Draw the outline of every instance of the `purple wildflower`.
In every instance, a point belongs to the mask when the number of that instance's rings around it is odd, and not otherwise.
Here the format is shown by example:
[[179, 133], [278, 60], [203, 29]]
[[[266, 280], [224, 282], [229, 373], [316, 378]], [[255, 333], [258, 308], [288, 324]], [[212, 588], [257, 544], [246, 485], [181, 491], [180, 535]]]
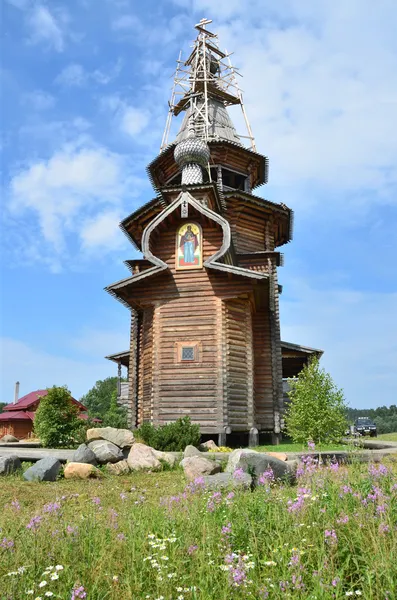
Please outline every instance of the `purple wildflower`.
[[116, 536], [119, 541], [124, 541], [126, 540], [126, 536], [122, 533], [118, 533], [120, 534], [116, 534], [118, 535]]
[[188, 554], [191, 555], [198, 549], [198, 546], [196, 545], [193, 545], [189, 546], [188, 550]]
[[315, 444], [311, 439], [307, 444], [309, 449], [312, 450], [316, 449], [315, 448]]
[[87, 594], [83, 586], [75, 586], [72, 591], [71, 600], [84, 599], [87, 597]]
[[5, 538], [2, 538], [4, 539], [0, 541], [0, 548], [1, 548], [8, 550], [13, 550], [15, 544], [13, 540]]
[[35, 532], [36, 531], [38, 530], [41, 520], [42, 522], [42, 517], [40, 516], [34, 516], [27, 525], [26, 528]]
[[49, 514], [55, 513], [56, 515], [58, 511], [61, 507], [60, 503], [56, 502], [47, 504], [43, 507], [43, 511], [46, 513], [51, 513]]
[[237, 480], [241, 480], [244, 479], [244, 470], [241, 468], [237, 468], [233, 473], [233, 478]]
[[14, 510], [18, 511], [22, 508], [21, 507], [19, 503], [18, 500], [14, 500], [11, 502], [11, 506], [12, 506]]
[[327, 542], [331, 544], [336, 544], [337, 542], [337, 536], [335, 530], [331, 529], [333, 530], [325, 530], [324, 535], [326, 543]]

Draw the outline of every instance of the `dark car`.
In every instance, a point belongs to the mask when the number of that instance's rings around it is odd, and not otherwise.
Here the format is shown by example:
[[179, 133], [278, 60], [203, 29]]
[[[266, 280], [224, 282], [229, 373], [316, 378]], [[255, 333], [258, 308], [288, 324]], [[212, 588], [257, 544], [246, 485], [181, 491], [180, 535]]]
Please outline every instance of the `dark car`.
[[358, 434], [363, 435], [369, 435], [372, 437], [377, 437], [377, 429], [376, 424], [367, 417], [361, 417], [356, 420], [354, 426], [355, 430]]

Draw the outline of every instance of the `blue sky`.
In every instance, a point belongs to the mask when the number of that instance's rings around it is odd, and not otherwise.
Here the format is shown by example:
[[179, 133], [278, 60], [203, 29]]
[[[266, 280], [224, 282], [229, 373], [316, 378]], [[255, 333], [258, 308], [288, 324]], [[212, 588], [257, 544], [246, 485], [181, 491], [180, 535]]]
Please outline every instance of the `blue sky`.
[[[395, 403], [397, 392], [397, 159], [397, 13], [394, 0], [334, 0], [282, 0], [274, 2], [259, 0], [175, 0], [136, 2], [132, 0], [6, 0], [2, 4], [3, 59], [1, 73], [3, 127], [1, 149], [2, 190], [1, 265], [1, 401], [12, 401], [14, 381], [21, 381], [21, 394], [56, 384], [67, 384], [75, 397], [80, 397], [97, 381], [117, 371], [103, 356], [128, 348], [129, 312], [103, 291], [103, 287], [128, 274], [122, 261], [137, 255], [118, 227], [119, 221], [154, 196], [144, 169], [159, 151], [176, 58], [181, 48], [186, 56], [195, 33], [193, 27], [202, 17], [213, 18], [213, 29], [219, 33], [221, 47], [234, 52], [233, 61], [242, 71], [241, 87], [259, 152], [270, 157], [270, 182], [256, 192], [276, 202], [283, 202], [295, 210], [294, 241], [285, 247], [285, 267], [280, 268], [282, 336], [284, 340], [321, 348], [325, 351], [322, 361], [353, 408]], [[245, 133], [240, 113], [230, 112], [239, 132]]]

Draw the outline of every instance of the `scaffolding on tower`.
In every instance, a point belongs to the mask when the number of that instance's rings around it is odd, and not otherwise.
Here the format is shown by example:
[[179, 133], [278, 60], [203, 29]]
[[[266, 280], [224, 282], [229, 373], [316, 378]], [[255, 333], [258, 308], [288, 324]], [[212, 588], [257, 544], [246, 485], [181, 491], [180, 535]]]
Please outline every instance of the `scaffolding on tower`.
[[238, 138], [248, 138], [251, 150], [256, 151], [255, 141], [245, 109], [242, 92], [238, 84], [237, 76], [241, 76], [237, 68], [233, 66], [228, 52], [220, 50], [218, 43], [218, 36], [206, 28], [212, 21], [208, 19], [203, 19], [194, 27], [199, 31], [193, 46], [193, 50], [186, 61], [182, 61], [182, 52], [179, 56], [174, 79], [166, 124], [160, 148], [160, 153], [167, 147], [172, 120], [183, 111], [187, 112], [188, 127], [191, 134], [208, 142], [217, 139], [216, 128], [213, 123], [214, 117], [214, 107], [221, 106], [225, 108], [234, 105], [240, 105], [247, 130], [247, 136], [239, 135]]

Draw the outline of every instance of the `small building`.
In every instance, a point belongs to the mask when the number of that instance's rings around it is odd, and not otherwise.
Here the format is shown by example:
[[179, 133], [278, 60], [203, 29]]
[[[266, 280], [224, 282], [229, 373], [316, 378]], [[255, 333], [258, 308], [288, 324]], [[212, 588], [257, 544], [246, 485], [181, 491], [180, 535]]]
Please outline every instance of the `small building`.
[[[31, 437], [33, 432], [33, 424], [36, 411], [42, 398], [48, 394], [48, 389], [32, 391], [13, 403], [8, 405], [4, 408], [4, 412], [0, 413], [0, 438], [7, 434], [12, 435], [19, 439], [23, 439]], [[88, 420], [87, 408], [77, 400], [71, 397], [71, 401], [79, 408], [79, 419]], [[98, 418], [93, 421], [100, 422]]]
[[[125, 261], [131, 275], [105, 288], [131, 311], [130, 347], [128, 351], [106, 357], [129, 368], [128, 385], [119, 386], [120, 402], [127, 407], [131, 427], [139, 426], [146, 420], [158, 426], [187, 415], [200, 426], [201, 434], [219, 437], [219, 443], [224, 445], [229, 434], [250, 434], [250, 443], [256, 443], [259, 432], [269, 432], [275, 444], [280, 440], [283, 412], [283, 376], [296, 376], [310, 354], [322, 352], [281, 342], [280, 331], [278, 268], [283, 266], [283, 256], [278, 249], [292, 239], [293, 213], [286, 205], [261, 198], [255, 191], [268, 180], [268, 158], [258, 152], [229, 55], [218, 46], [217, 36], [206, 28], [211, 21], [205, 19], [195, 26], [198, 32], [191, 55], [184, 61], [179, 60], [167, 123], [159, 155], [148, 165], [148, 172], [157, 196], [123, 220], [120, 227], [136, 249], [142, 252], [143, 258]], [[238, 134], [226, 108], [239, 105], [247, 127], [247, 136]], [[185, 114], [178, 133], [172, 143], [168, 142], [172, 119], [180, 114]]]

